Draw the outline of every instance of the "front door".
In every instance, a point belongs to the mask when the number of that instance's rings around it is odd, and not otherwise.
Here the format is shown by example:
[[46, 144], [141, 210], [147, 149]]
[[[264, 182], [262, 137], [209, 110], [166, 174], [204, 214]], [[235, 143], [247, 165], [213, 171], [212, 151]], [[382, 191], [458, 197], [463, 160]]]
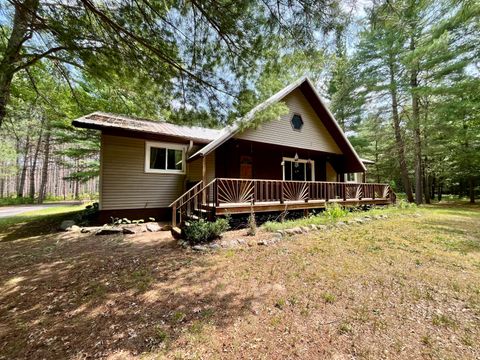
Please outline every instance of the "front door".
[[250, 156], [241, 156], [240, 159], [240, 178], [243, 179], [252, 179], [252, 157]]
[[283, 167], [283, 180], [306, 181], [314, 181], [314, 161], [310, 160], [297, 159], [289, 158], [284, 158], [282, 163]]

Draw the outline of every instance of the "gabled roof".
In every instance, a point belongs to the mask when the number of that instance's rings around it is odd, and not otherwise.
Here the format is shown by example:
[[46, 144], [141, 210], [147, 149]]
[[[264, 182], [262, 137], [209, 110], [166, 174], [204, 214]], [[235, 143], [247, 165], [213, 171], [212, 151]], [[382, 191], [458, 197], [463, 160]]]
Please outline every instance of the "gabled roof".
[[72, 123], [74, 126], [101, 130], [108, 129], [120, 129], [152, 134], [159, 135], [164, 135], [194, 141], [200, 143], [208, 143], [220, 136], [221, 130], [212, 129], [194, 126], [182, 126], [160, 121], [154, 121], [107, 113], [99, 112], [95, 112], [75, 120]]
[[280, 101], [297, 88], [300, 88], [302, 92], [315, 110], [318, 116], [322, 121], [339, 146], [342, 151], [345, 155], [350, 155], [350, 161], [355, 171], [364, 171], [367, 169], [336, 121], [333, 115], [322, 100], [309, 78], [305, 76], [295, 81], [278, 92], [262, 103], [258, 105], [251, 110], [242, 118], [238, 120], [232, 125], [228, 126], [222, 130], [219, 136], [214, 140], [190, 156], [189, 160], [207, 155], [231, 138], [240, 131], [242, 125], [253, 121], [255, 114]]

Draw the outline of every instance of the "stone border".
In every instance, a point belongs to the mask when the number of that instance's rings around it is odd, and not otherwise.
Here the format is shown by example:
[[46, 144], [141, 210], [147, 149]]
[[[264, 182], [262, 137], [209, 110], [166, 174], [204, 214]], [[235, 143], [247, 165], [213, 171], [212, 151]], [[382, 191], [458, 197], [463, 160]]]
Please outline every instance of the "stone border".
[[[271, 233], [271, 238], [269, 239], [256, 240], [252, 237], [251, 239], [243, 239], [243, 238], [228, 240], [222, 240], [208, 244], [190, 246], [185, 240], [178, 240], [178, 244], [184, 248], [199, 252], [203, 252], [216, 251], [222, 249], [229, 249], [238, 248], [242, 246], [246, 246], [251, 247], [256, 245], [261, 246], [265, 246], [272, 245], [296, 235], [304, 234], [315, 231], [328, 231], [328, 230], [348, 227], [352, 225], [360, 225], [371, 221], [388, 219], [390, 217], [384, 213], [379, 215], [367, 215], [349, 220], [339, 221], [333, 224], [326, 225], [320, 224], [322, 225], [311, 224], [307, 226], [300, 226], [292, 228], [279, 230]], [[417, 213], [410, 215], [414, 217], [420, 217], [422, 214]], [[405, 216], [410, 214], [399, 214], [399, 216]]]

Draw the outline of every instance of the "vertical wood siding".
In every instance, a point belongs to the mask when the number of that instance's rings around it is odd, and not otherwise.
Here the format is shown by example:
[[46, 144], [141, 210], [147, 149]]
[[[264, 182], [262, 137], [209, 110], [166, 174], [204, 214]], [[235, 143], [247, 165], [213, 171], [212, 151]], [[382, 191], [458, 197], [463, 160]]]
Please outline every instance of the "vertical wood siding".
[[183, 193], [185, 175], [175, 174], [144, 173], [145, 154], [145, 140], [108, 135], [102, 135], [101, 202], [101, 210], [126, 209], [155, 208], [166, 207]]
[[[258, 129], [248, 129], [244, 132], [235, 136], [235, 138], [260, 142], [326, 152], [338, 154], [342, 153], [335, 141], [319, 118], [310, 104], [298, 88], [284, 98], [286, 104], [290, 110], [288, 114], [281, 117], [280, 119], [264, 123]], [[293, 130], [290, 121], [294, 114], [300, 114], [303, 120], [304, 124], [300, 132]]]

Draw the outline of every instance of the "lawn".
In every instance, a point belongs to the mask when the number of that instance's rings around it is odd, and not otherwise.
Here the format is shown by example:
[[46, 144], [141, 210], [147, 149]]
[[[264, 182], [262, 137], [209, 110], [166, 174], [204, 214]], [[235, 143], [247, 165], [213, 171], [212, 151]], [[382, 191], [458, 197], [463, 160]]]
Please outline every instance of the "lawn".
[[425, 207], [414, 211], [421, 216], [412, 216], [410, 210], [390, 211], [388, 219], [295, 236], [271, 246], [246, 247], [203, 254], [186, 251], [168, 239], [159, 241], [156, 233], [102, 237], [85, 234], [55, 233], [0, 241], [0, 359], [25, 358], [59, 358], [63, 359], [98, 358], [120, 359], [137, 358], [215, 359], [224, 358], [268, 359], [289, 358], [313, 359], [390, 358], [449, 358], [480, 359], [480, 207], [457, 204]]
[[87, 204], [74, 205], [76, 206], [69, 205], [52, 207], [23, 213], [10, 217], [0, 218], [0, 241], [15, 240], [26, 237], [49, 234], [56, 230], [64, 219], [73, 219], [81, 215], [84, 210]]

